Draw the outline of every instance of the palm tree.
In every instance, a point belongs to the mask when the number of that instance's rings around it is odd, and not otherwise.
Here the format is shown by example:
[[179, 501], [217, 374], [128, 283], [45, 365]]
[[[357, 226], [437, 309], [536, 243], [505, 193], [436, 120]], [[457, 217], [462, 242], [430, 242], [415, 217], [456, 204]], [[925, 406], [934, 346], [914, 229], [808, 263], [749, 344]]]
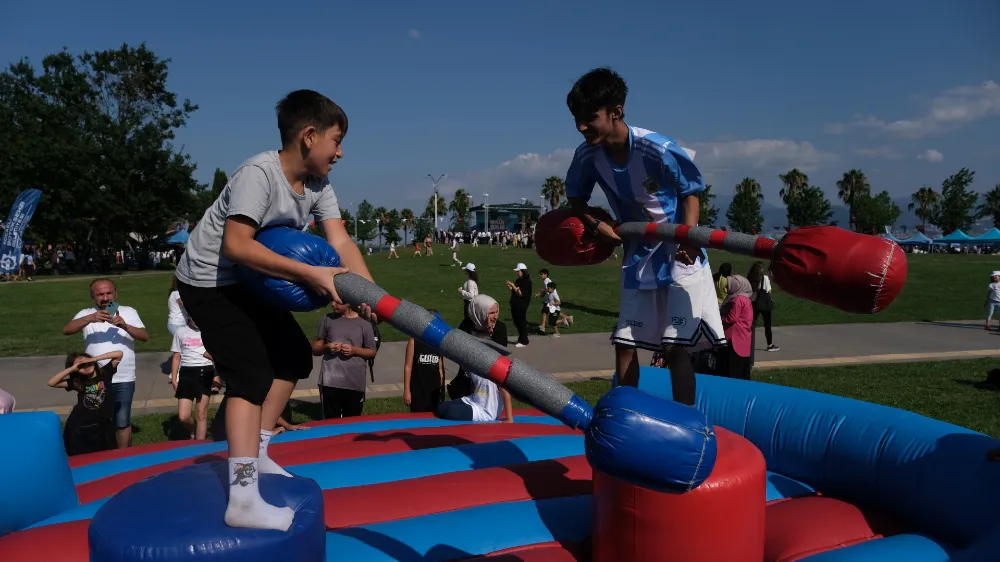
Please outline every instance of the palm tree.
[[838, 197], [848, 206], [849, 212], [849, 228], [853, 231], [857, 225], [856, 214], [856, 203], [860, 202], [863, 197], [870, 196], [870, 184], [865, 174], [861, 170], [853, 169], [844, 174], [842, 179], [837, 182], [838, 190]]
[[997, 184], [993, 189], [983, 195], [983, 203], [979, 206], [978, 210], [982, 217], [992, 215], [994, 226], [1000, 228], [1000, 184]]
[[550, 176], [545, 180], [541, 189], [541, 195], [549, 201], [550, 205], [550, 209], [558, 209], [560, 200], [566, 195], [565, 183], [563, 179], [557, 176]]
[[469, 213], [471, 197], [465, 189], [458, 189], [454, 194], [451, 202], [448, 206], [448, 210], [453, 214], [453, 219], [456, 225], [461, 229], [465, 226], [464, 222]]
[[914, 211], [916, 216], [921, 220], [921, 226], [920, 230], [923, 231], [927, 222], [933, 220], [940, 202], [940, 194], [932, 188], [928, 186], [923, 186], [911, 195], [911, 202], [907, 207], [909, 211]]
[[400, 211], [400, 221], [401, 227], [404, 233], [404, 246], [408, 245], [408, 232], [414, 228], [416, 219], [412, 210], [408, 208], [405, 208]]
[[761, 201], [763, 198], [762, 188], [757, 180], [746, 176], [735, 188], [735, 195], [749, 194], [754, 196]]
[[372, 214], [375, 221], [378, 239], [378, 248], [381, 249], [382, 247], [383, 236], [390, 219], [388, 209], [382, 206], [375, 208]]
[[[808, 176], [795, 168], [779, 176], [779, 178], [785, 186], [779, 191], [779, 195], [787, 207], [791, 201], [800, 195], [809, 185], [809, 181]], [[790, 216], [788, 218], [788, 227], [792, 227]]]
[[[448, 211], [448, 205], [444, 196], [437, 194], [437, 213], [438, 217], [447, 215]], [[434, 202], [435, 204], [435, 196], [431, 195], [429, 199], [423, 216], [433, 219], [435, 215]], [[438, 225], [434, 225], [435, 231]]]

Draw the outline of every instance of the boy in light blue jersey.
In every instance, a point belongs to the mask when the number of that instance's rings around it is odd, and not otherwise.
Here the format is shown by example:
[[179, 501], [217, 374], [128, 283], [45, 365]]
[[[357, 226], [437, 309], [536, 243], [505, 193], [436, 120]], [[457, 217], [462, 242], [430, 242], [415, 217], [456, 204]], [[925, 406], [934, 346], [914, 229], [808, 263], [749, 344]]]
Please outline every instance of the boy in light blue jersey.
[[[680, 223], [696, 226], [699, 219], [699, 193], [705, 189], [702, 175], [692, 160], [694, 153], [680, 147], [674, 140], [649, 130], [629, 126], [624, 120], [624, 105], [628, 89], [623, 79], [610, 68], [597, 68], [578, 79], [567, 97], [567, 105], [585, 142], [578, 147], [566, 176], [566, 192], [573, 210], [587, 226], [589, 234], [621, 242], [611, 226], [590, 216], [587, 206], [595, 185], [601, 186], [619, 222]], [[622, 385], [638, 386], [639, 372], [636, 348], [662, 352], [671, 373], [674, 400], [692, 406], [695, 401], [695, 375], [689, 352], [726, 343], [710, 268], [705, 250], [668, 243], [629, 240], [624, 243], [619, 321], [611, 339], [616, 347], [616, 371]]]

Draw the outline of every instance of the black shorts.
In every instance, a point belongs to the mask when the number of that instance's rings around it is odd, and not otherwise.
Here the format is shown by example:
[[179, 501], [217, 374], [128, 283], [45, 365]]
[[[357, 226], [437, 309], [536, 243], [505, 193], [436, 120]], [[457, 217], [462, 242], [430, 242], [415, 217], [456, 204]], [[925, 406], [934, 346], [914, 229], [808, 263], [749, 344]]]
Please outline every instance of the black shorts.
[[215, 371], [213, 366], [205, 366], [203, 367], [180, 367], [178, 374], [178, 383], [175, 398], [180, 399], [197, 400], [203, 396], [209, 396], [213, 393], [211, 389], [213, 380], [215, 376]]
[[410, 412], [435, 412], [441, 400], [443, 393], [443, 388], [437, 372], [433, 372], [428, 375], [421, 376], [420, 372], [411, 374], [410, 387], [411, 399]]
[[185, 309], [198, 326], [206, 349], [212, 357], [217, 372], [226, 385], [226, 395], [243, 399], [255, 405], [262, 405], [275, 378], [295, 382], [309, 377], [313, 366], [313, 361], [310, 342], [290, 311], [279, 309], [254, 296], [241, 284], [207, 288], [190, 286], [178, 280], [177, 288]]

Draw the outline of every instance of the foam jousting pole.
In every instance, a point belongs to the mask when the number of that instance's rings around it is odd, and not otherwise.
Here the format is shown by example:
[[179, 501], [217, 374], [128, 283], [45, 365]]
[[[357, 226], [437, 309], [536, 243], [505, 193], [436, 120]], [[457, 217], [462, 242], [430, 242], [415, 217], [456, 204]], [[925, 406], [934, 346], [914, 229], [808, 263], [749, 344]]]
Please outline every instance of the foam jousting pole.
[[[630, 222], [615, 225], [614, 230], [625, 242], [643, 240], [682, 244], [698, 248], [715, 249], [771, 261], [771, 279], [785, 291], [797, 297], [827, 305], [852, 313], [873, 314], [887, 307], [901, 293], [907, 274], [907, 263], [904, 251], [896, 243], [884, 238], [852, 232], [838, 227], [826, 226], [803, 227], [791, 230], [779, 241], [766, 237], [698, 226]], [[537, 252], [543, 259], [555, 265], [585, 265], [603, 262], [615, 249], [611, 244], [586, 239], [582, 222], [569, 210], [558, 210], [547, 213], [540, 218], [535, 235]], [[613, 225], [613, 219], [601, 210], [591, 208], [593, 215]]]
[[558, 419], [571, 428], [587, 430], [593, 416], [593, 411], [589, 404], [549, 374], [542, 372], [519, 360], [506, 357], [477, 338], [460, 330], [456, 330], [418, 305], [393, 297], [380, 287], [353, 273], [345, 273], [334, 277], [335, 288], [343, 301], [355, 307], [367, 304], [380, 319], [386, 321], [406, 334], [423, 342], [438, 350], [446, 357], [461, 364], [470, 371], [484, 376], [516, 395], [523, 398], [545, 413]]

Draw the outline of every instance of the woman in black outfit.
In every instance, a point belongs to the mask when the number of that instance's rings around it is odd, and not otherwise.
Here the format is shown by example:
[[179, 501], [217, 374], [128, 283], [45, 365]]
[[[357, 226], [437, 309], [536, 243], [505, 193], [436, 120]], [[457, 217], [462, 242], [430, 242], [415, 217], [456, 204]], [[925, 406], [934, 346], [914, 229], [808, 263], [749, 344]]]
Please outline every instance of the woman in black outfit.
[[529, 344], [527, 320], [526, 316], [532, 295], [532, 285], [530, 275], [524, 263], [518, 263], [514, 270], [518, 278], [513, 282], [509, 281], [505, 282], [511, 293], [510, 303], [512, 318], [518, 333], [518, 339], [515, 347], [523, 347]]

